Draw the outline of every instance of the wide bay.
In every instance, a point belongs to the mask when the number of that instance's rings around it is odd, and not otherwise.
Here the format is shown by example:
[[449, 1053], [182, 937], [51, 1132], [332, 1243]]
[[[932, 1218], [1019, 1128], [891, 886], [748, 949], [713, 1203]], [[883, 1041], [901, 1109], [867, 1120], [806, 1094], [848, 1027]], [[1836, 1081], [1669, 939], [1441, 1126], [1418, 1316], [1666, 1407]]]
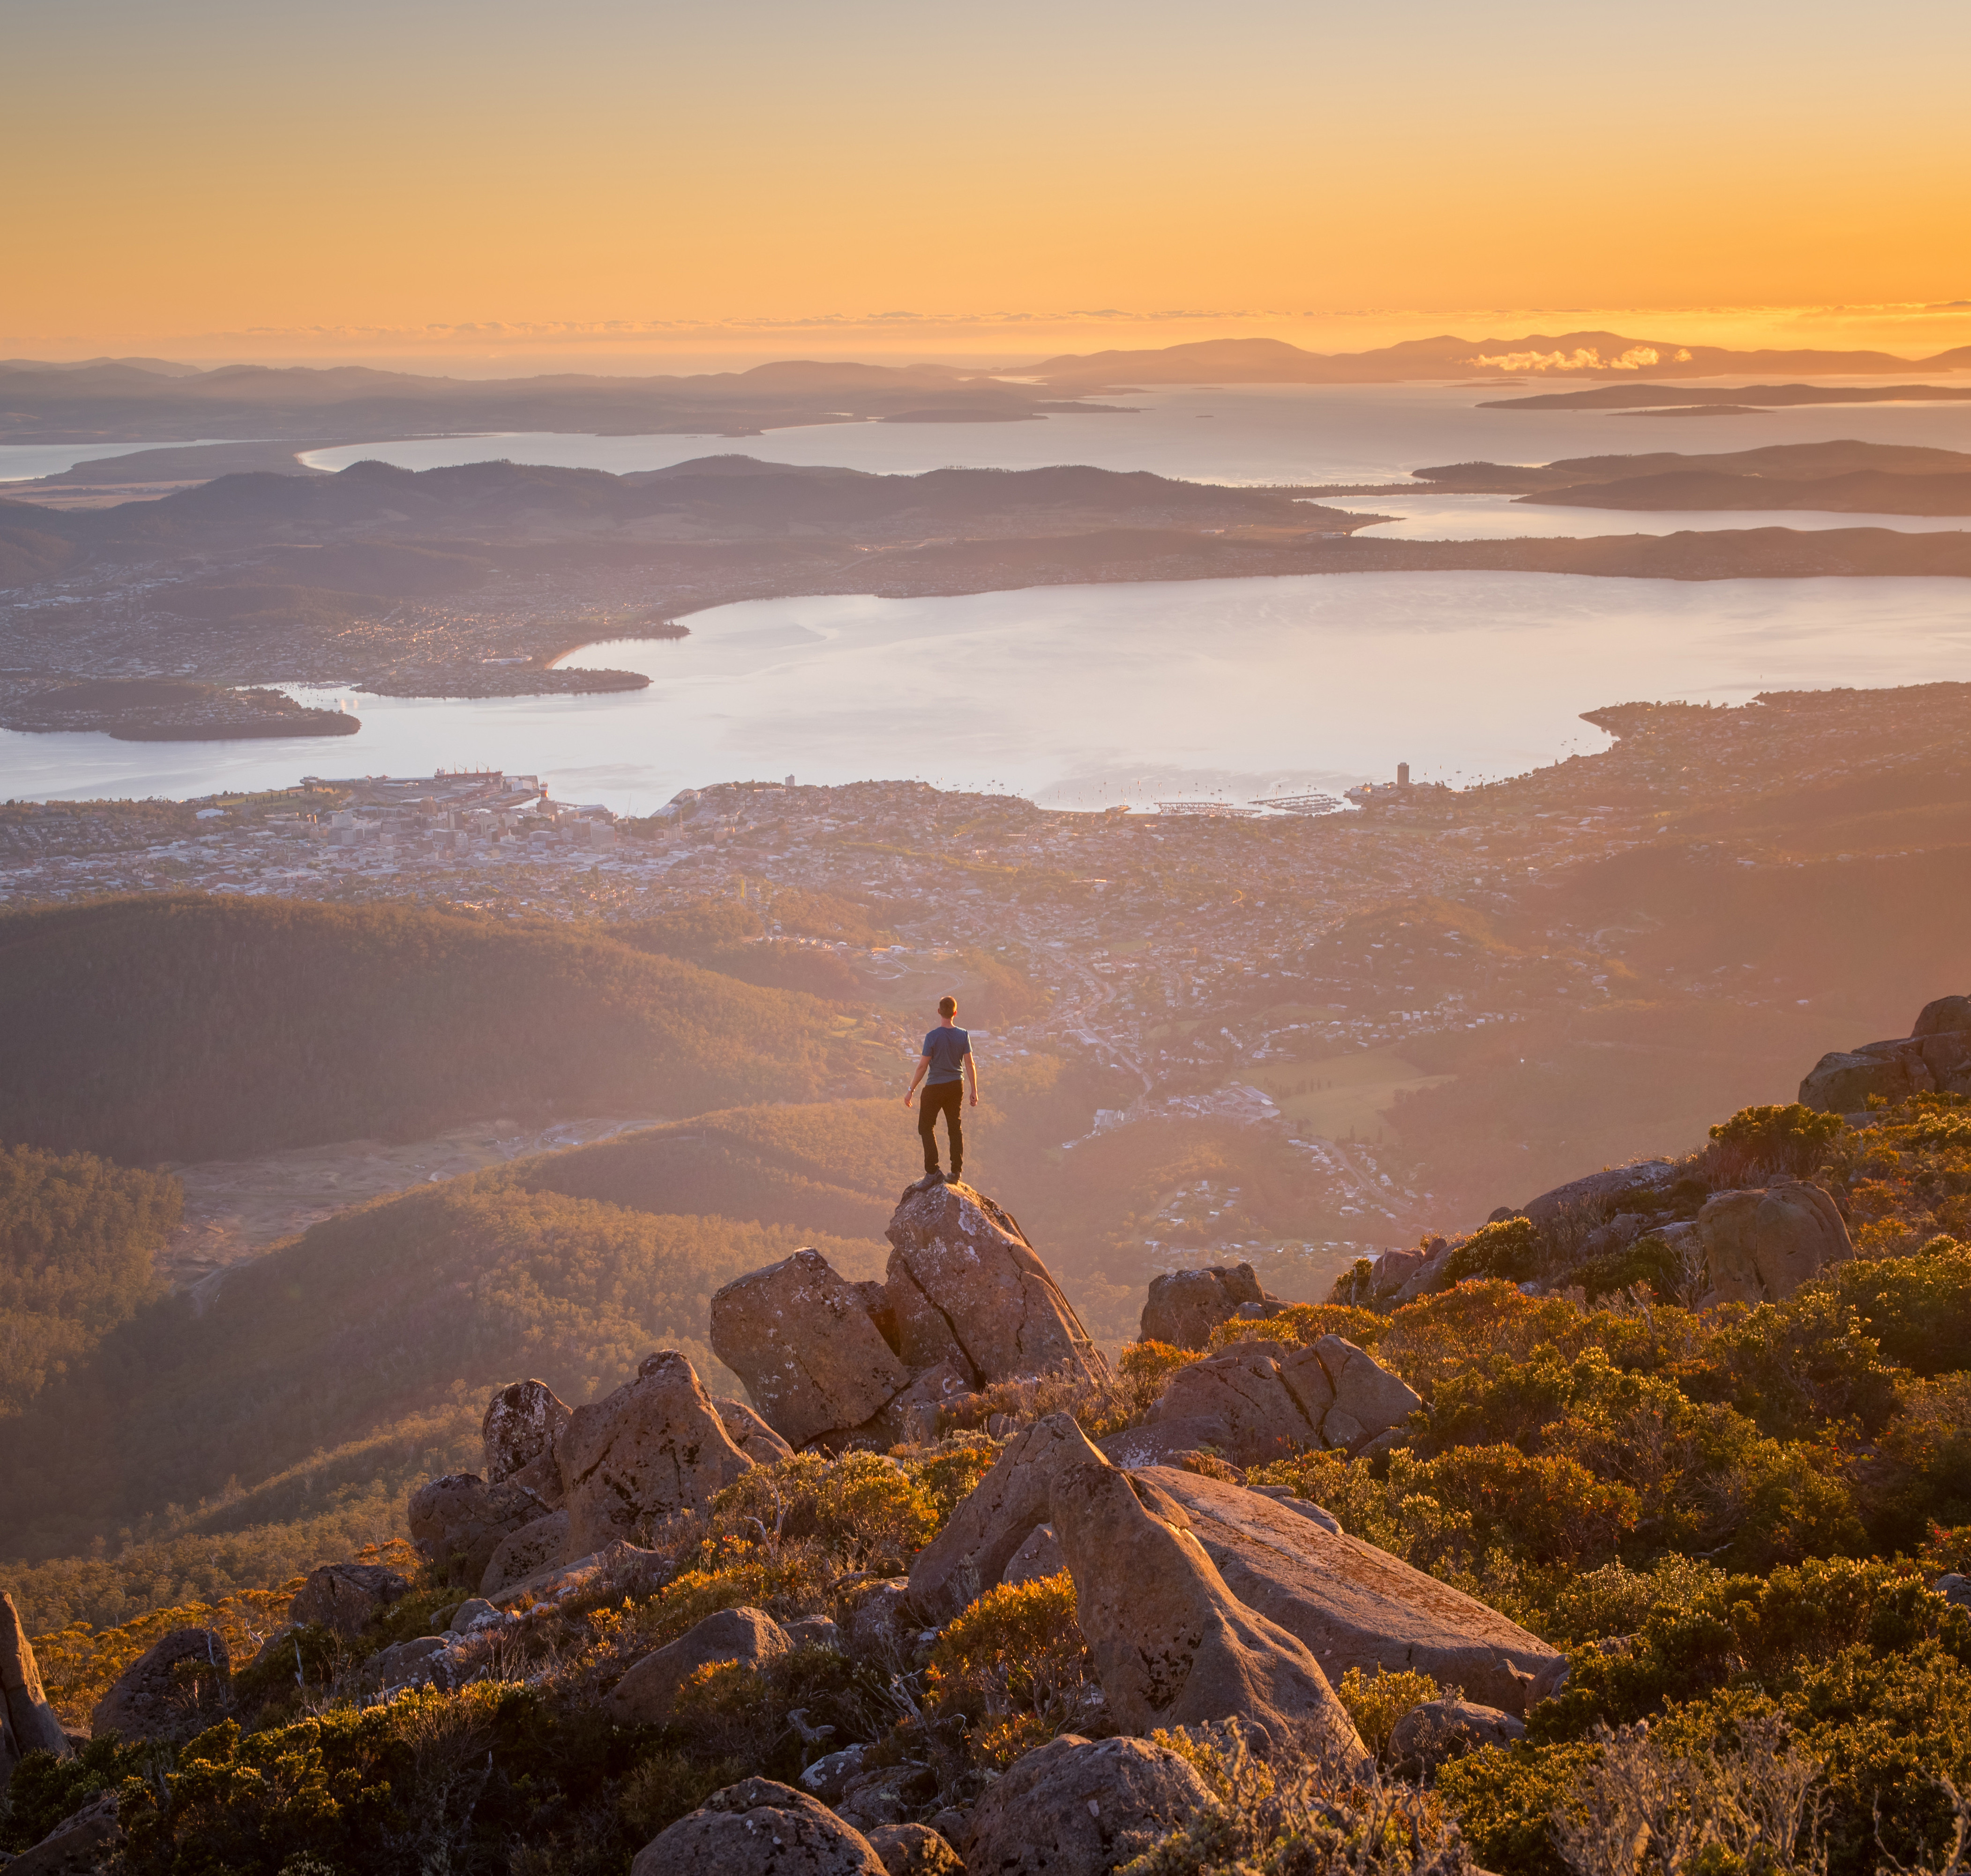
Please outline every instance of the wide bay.
[[409, 700], [295, 689], [309, 700], [356, 709], [364, 725], [357, 737], [229, 744], [128, 744], [101, 736], [0, 734], [0, 792], [22, 797], [193, 794], [279, 785], [305, 773], [340, 775], [488, 766], [541, 775], [559, 797], [646, 813], [682, 787], [729, 779], [918, 777], [947, 787], [1005, 789], [1066, 806], [1213, 794], [1235, 799], [1386, 775], [1408, 760], [1419, 778], [1460, 782], [1518, 770], [1605, 744], [1579, 712], [1637, 697], [1740, 703], [1761, 689], [1971, 679], [1971, 590], [1963, 581], [1878, 578], [1677, 582], [1510, 574], [1399, 574], [1051, 588], [939, 598], [797, 598], [731, 604], [692, 616], [689, 639], [592, 645], [566, 662], [643, 669], [655, 680], [647, 691], [577, 699]]

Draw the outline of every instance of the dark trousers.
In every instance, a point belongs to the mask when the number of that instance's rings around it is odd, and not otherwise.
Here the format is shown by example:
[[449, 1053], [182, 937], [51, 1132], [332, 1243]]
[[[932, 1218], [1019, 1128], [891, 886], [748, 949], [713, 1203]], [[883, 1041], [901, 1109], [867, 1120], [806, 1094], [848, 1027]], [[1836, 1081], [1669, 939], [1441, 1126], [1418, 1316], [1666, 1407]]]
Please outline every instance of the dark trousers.
[[934, 1129], [940, 1111], [946, 1118], [950, 1142], [952, 1176], [956, 1178], [962, 1170], [963, 1147], [961, 1112], [963, 1086], [962, 1080], [924, 1086], [920, 1096], [918, 1127], [924, 1147], [925, 1172], [937, 1171], [939, 1164]]

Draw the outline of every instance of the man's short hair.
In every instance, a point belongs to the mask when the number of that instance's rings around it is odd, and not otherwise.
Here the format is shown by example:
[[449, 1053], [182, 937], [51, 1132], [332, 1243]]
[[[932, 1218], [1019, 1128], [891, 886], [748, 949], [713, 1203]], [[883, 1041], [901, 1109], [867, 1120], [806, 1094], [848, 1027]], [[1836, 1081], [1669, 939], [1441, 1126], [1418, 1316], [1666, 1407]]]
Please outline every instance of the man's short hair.
[[957, 1006], [955, 998], [948, 995], [940, 999], [937, 1007], [937, 1011], [940, 1017], [951, 1017], [956, 1015]]

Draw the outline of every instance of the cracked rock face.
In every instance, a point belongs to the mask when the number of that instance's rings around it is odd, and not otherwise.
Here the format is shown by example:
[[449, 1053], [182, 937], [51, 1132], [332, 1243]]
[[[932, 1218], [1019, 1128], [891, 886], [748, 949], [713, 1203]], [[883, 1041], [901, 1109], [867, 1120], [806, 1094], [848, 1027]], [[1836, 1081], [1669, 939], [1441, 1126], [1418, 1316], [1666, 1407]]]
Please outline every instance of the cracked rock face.
[[1852, 1257], [1853, 1247], [1847, 1228], [1831, 1197], [1816, 1185], [1788, 1180], [1766, 1188], [1714, 1194], [1705, 1203], [1696, 1223], [1712, 1282], [1712, 1299], [1719, 1302], [1777, 1301], [1790, 1294], [1827, 1264]]
[[546, 1383], [536, 1379], [510, 1383], [492, 1396], [482, 1422], [485, 1480], [495, 1485], [516, 1475], [551, 1451], [570, 1418], [569, 1410]]
[[976, 1386], [1005, 1379], [1055, 1372], [1095, 1379], [1107, 1377], [1107, 1366], [1067, 1300], [1010, 1214], [983, 1195], [963, 1184], [947, 1184], [908, 1195], [896, 1210], [886, 1233], [892, 1246], [885, 1286], [895, 1314], [900, 1353], [913, 1372], [950, 1361]]
[[[448, 1579], [476, 1590], [500, 1545], [509, 1536], [549, 1513], [550, 1507], [541, 1497], [513, 1480], [490, 1487], [477, 1474], [458, 1473], [431, 1480], [412, 1497], [407, 1509], [409, 1532], [419, 1552], [438, 1566]], [[339, 1627], [340, 1618], [325, 1615], [299, 1619], [320, 1620]], [[344, 1578], [358, 1566], [334, 1566]]]
[[1971, 1093], [1971, 996], [1951, 995], [1934, 1000], [1919, 1013], [1909, 1037], [1865, 1044], [1851, 1050], [1831, 1052], [1823, 1056], [1800, 1083], [1798, 1096], [1800, 1103], [1825, 1112], [1856, 1114], [1865, 1108], [1868, 1096], [1877, 1094], [1893, 1102], [1928, 1091]]
[[640, 1523], [683, 1509], [702, 1510], [718, 1491], [751, 1469], [753, 1462], [735, 1444], [687, 1358], [673, 1350], [647, 1357], [636, 1379], [601, 1401], [575, 1409], [556, 1451], [569, 1522], [568, 1555], [584, 1556], [620, 1539], [632, 1540]]
[[973, 1811], [963, 1851], [965, 1868], [976, 1876], [1104, 1876], [1148, 1850], [1211, 1806], [1211, 1795], [1194, 1767], [1174, 1752], [1141, 1738], [1121, 1738], [1094, 1742], [1069, 1733], [1021, 1757], [989, 1787]]
[[1234, 1597], [1304, 1642], [1331, 1682], [1353, 1666], [1367, 1674], [1417, 1669], [1514, 1715], [1557, 1690], [1567, 1676], [1565, 1657], [1499, 1612], [1389, 1554], [1308, 1514], [1316, 1510], [1201, 1474], [1158, 1466], [1131, 1475], [1140, 1486], [1154, 1487], [1165, 1499], [1165, 1516], [1185, 1525], [1201, 1545]]
[[1370, 1757], [1315, 1656], [1295, 1635], [1238, 1601], [1175, 1504], [1153, 1484], [1119, 1471], [1099, 1457], [1058, 1477], [1051, 1493], [1052, 1523], [1077, 1588], [1077, 1614], [1115, 1724], [1130, 1734], [1230, 1719], [1260, 1727], [1276, 1742], [1294, 1737], [1344, 1777], [1367, 1771]]
[[224, 1712], [224, 1696], [231, 1677], [227, 1643], [217, 1631], [187, 1627], [168, 1634], [131, 1664], [96, 1704], [91, 1717], [92, 1735], [116, 1732], [127, 1743], [142, 1738], [186, 1738], [212, 1725]]
[[672, 1825], [639, 1852], [630, 1865], [630, 1876], [886, 1876], [885, 1868], [867, 1839], [812, 1796], [764, 1778], [750, 1778], [714, 1793], [704, 1806]]
[[862, 1287], [840, 1277], [818, 1250], [803, 1249], [780, 1262], [741, 1277], [722, 1288], [711, 1300], [709, 1340], [720, 1359], [739, 1375], [759, 1412], [775, 1432], [795, 1448], [824, 1435], [855, 1428], [872, 1418], [909, 1383], [910, 1372], [879, 1331]]

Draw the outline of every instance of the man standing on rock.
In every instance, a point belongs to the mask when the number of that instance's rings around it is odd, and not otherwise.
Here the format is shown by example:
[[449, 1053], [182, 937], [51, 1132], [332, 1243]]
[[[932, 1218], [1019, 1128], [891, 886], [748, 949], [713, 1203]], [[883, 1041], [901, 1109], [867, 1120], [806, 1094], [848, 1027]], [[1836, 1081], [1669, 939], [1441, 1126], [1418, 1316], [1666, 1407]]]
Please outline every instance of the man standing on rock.
[[940, 1024], [927, 1034], [911, 1087], [902, 1099], [907, 1109], [927, 1075], [917, 1125], [923, 1144], [926, 1180], [945, 1178], [940, 1168], [934, 1129], [939, 1112], [945, 1114], [950, 1140], [952, 1182], [961, 1178], [963, 1149], [960, 1096], [967, 1093], [972, 1106], [979, 1104], [977, 1073], [967, 1031], [956, 1024], [956, 1001], [948, 995], [939, 1002]]

